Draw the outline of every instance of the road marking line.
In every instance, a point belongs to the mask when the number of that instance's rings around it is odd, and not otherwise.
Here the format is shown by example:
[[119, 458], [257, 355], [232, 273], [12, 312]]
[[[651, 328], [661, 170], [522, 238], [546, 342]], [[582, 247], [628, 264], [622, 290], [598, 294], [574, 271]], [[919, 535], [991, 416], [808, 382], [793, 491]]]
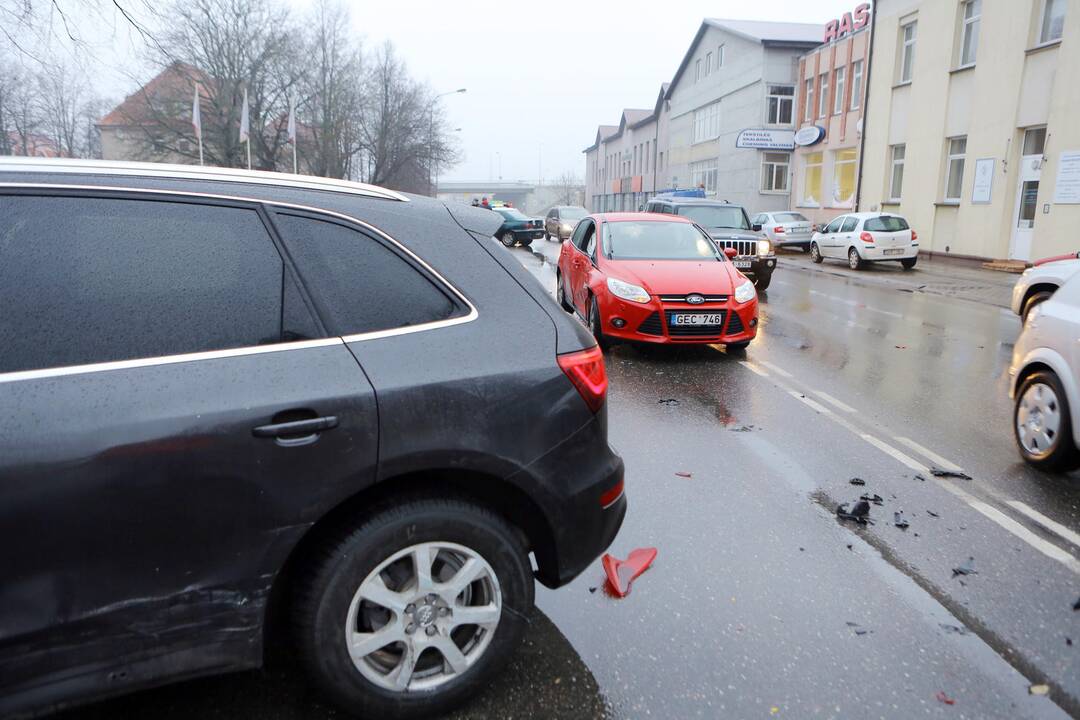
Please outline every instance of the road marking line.
[[1019, 523], [995, 508], [975, 498], [971, 498], [967, 501], [972, 507], [1039, 551], [1052, 559], [1059, 561], [1075, 573], [1080, 575], [1080, 560], [1053, 544], [1040, 537]]
[[941, 456], [917, 443], [912, 439], [898, 436], [894, 439], [934, 462], [937, 467], [956, 472], [962, 472], [963, 468], [953, 463]]
[[914, 459], [876, 437], [866, 433], [859, 433], [862, 438], [882, 451], [898, 460], [903, 464], [919, 473], [929, 474], [929, 469]]
[[760, 361], [761, 364], [776, 373], [781, 376], [789, 379], [794, 378], [792, 374], [773, 364], [767, 361]]
[[1079, 547], [1080, 547], [1080, 534], [1075, 532], [1040, 513], [1023, 502], [1013, 500], [1006, 503], [1016, 510], [1030, 518], [1047, 529], [1057, 534], [1066, 540]]
[[852, 413], [857, 413], [856, 409], [844, 403], [836, 398], [825, 392], [820, 390], [813, 390], [813, 392], [834, 406], [845, 412]]
[[801, 393], [793, 390], [788, 390], [790, 395], [804, 403], [817, 412], [827, 415], [832, 415], [832, 411]]
[[745, 361], [739, 361], [739, 365], [740, 364], [757, 374], [763, 377], [769, 377], [769, 374], [755, 365], [749, 362]]

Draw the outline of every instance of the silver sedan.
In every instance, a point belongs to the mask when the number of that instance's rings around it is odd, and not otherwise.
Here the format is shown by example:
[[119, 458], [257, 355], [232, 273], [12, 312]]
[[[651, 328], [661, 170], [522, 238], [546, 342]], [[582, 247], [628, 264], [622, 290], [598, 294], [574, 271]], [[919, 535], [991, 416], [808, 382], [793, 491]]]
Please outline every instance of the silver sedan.
[[762, 231], [770, 241], [773, 247], [798, 247], [805, 251], [809, 250], [811, 237], [816, 228], [810, 220], [800, 213], [795, 211], [778, 211], [757, 214], [751, 222], [761, 225]]

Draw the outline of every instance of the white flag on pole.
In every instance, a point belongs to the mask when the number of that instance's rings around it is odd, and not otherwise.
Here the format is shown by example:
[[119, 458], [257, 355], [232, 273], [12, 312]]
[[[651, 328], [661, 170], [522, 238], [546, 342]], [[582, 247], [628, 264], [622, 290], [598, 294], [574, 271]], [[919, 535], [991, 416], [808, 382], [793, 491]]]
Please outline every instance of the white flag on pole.
[[192, 110], [192, 123], [195, 135], [197, 139], [202, 140], [199, 84], [195, 82], [194, 96]]
[[295, 145], [296, 141], [296, 131], [295, 108], [294, 102], [290, 101], [290, 110], [287, 128], [288, 142], [289, 142]]
[[249, 107], [247, 90], [245, 87], [240, 126], [240, 132], [239, 139], [241, 143], [250, 142], [249, 133]]

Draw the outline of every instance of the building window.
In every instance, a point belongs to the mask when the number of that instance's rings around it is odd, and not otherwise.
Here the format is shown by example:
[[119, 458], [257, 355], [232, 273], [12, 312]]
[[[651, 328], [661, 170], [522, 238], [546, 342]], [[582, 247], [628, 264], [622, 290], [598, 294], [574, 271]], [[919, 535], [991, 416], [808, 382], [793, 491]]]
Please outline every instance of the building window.
[[811, 122], [813, 118], [814, 96], [814, 78], [805, 80], [805, 122]]
[[917, 27], [917, 22], [913, 21], [901, 27], [901, 34], [902, 38], [900, 72], [899, 83], [906, 83], [912, 81], [912, 75], [915, 47]]
[[718, 168], [718, 159], [712, 159], [704, 161], [691, 163], [689, 167], [690, 171], [692, 186], [696, 188], [703, 188], [707, 195], [715, 196], [717, 190]]
[[975, 64], [976, 59], [981, 12], [981, 0], [967, 0], [961, 5], [962, 19], [961, 44], [959, 63], [960, 68]]
[[852, 74], [851, 93], [850, 110], [857, 110], [861, 104], [861, 97], [863, 77], [863, 61], [859, 60], [852, 63]]
[[762, 156], [762, 179], [761, 188], [763, 192], [788, 192], [788, 179], [790, 160], [790, 155], [786, 153], [765, 152]]
[[1045, 0], [1043, 6], [1040, 35], [1040, 44], [1050, 43], [1061, 39], [1063, 30], [1067, 0]]
[[783, 85], [769, 85], [767, 100], [767, 124], [773, 125], [784, 124], [791, 124], [793, 111], [794, 87]]
[[718, 48], [717, 55], [717, 69], [724, 66], [725, 60], [725, 45], [721, 44]]
[[805, 160], [802, 206], [820, 207], [823, 152], [807, 153]]
[[1045, 127], [1027, 129], [1025, 133], [1022, 151], [1022, 156], [1030, 156], [1043, 155], [1045, 146], [1046, 132]]
[[834, 152], [833, 189], [833, 198], [834, 206], [843, 207], [852, 207], [854, 198], [856, 179], [856, 159], [857, 153], [855, 149], [846, 149]]
[[698, 82], [701, 78], [701, 69], [702, 71], [701, 64], [702, 64], [699, 58], [695, 63], [695, 82]]
[[693, 143], [697, 143], [717, 138], [719, 136], [720, 116], [720, 111], [719, 102], [715, 102], [694, 111]]
[[712, 71], [713, 67], [713, 55], [711, 51], [706, 54], [705, 64], [705, 68], [704, 72], [705, 76], [709, 76]]
[[947, 171], [945, 201], [957, 202], [961, 199], [966, 150], [966, 136], [948, 139]]
[[896, 202], [901, 201], [904, 173], [904, 169], [906, 150], [906, 144], [900, 144], [891, 146], [891, 175], [889, 193], [889, 199]]
[[840, 114], [844, 108], [844, 94], [846, 82], [846, 67], [840, 67], [835, 70], [835, 91], [833, 106], [833, 114]]
[[829, 82], [828, 73], [823, 73], [820, 77], [819, 91], [820, 95], [818, 105], [818, 117], [825, 117], [828, 112], [828, 98]]

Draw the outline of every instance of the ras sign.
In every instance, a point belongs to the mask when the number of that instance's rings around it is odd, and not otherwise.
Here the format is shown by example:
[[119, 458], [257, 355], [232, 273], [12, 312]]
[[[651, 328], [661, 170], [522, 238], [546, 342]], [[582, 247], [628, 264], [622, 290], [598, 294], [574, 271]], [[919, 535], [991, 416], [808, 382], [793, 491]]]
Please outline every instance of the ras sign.
[[840, 18], [829, 21], [826, 26], [823, 43], [830, 43], [866, 26], [870, 16], [870, 3], [864, 3], [857, 6], [853, 12], [846, 13]]

